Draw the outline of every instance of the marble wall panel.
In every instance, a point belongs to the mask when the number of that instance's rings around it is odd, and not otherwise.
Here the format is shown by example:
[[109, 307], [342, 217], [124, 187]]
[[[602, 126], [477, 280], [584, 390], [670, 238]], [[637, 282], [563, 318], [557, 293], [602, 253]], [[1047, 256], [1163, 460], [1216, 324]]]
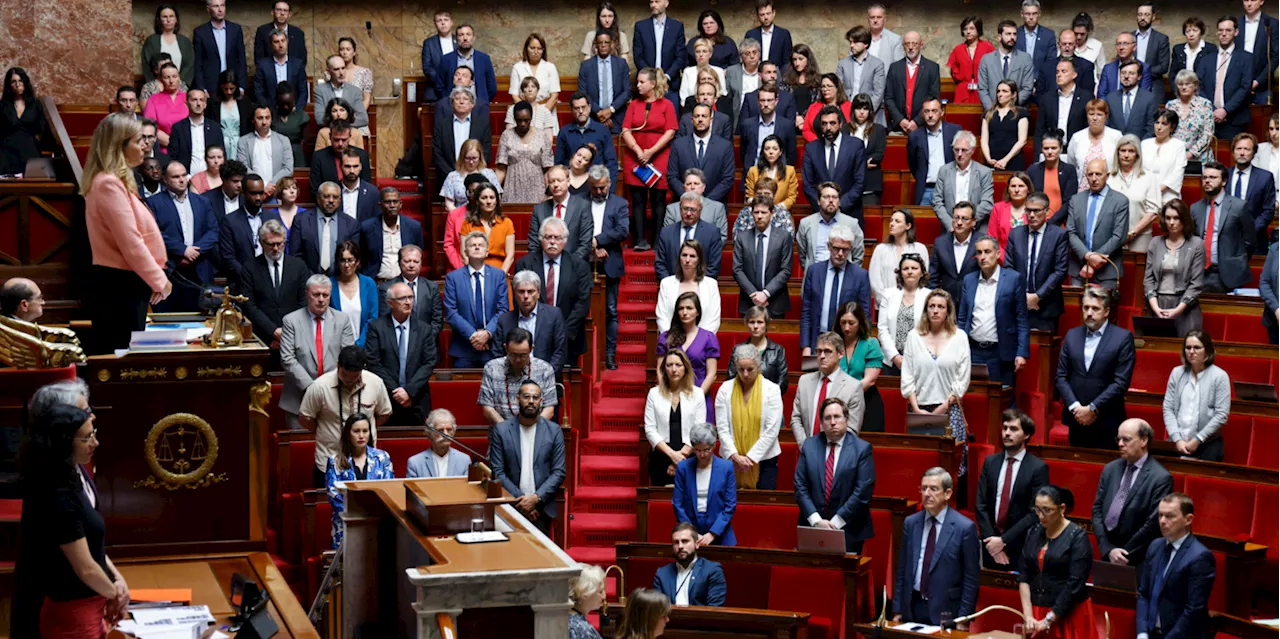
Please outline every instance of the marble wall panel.
[[130, 55], [134, 48], [130, 40], [131, 0], [0, 0], [0, 67], [21, 66], [27, 71], [38, 96], [51, 95], [63, 103], [102, 103], [112, 98], [121, 78], [130, 77]]

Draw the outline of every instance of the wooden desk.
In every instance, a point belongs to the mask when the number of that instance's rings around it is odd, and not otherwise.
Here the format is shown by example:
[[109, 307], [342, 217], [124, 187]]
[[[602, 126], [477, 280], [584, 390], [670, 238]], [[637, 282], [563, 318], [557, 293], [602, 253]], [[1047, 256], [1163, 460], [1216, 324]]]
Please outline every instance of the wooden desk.
[[[810, 613], [744, 608], [693, 606], [672, 607], [663, 637], [665, 639], [736, 639], [740, 638], [775, 639], [806, 639]], [[616, 622], [621, 619], [621, 610], [615, 608], [617, 612], [612, 614], [607, 624], [602, 622], [601, 636], [612, 637], [616, 631]]]
[[[870, 623], [863, 623], [855, 624], [854, 629], [857, 634], [867, 638], [878, 637], [885, 639], [921, 639], [926, 636], [937, 637], [943, 639], [968, 639], [971, 633], [957, 630], [943, 631], [935, 635], [924, 635], [903, 630], [896, 630], [888, 626], [895, 625], [891, 621], [886, 623], [886, 627], [880, 628]], [[973, 633], [977, 636], [984, 636], [989, 633]]]

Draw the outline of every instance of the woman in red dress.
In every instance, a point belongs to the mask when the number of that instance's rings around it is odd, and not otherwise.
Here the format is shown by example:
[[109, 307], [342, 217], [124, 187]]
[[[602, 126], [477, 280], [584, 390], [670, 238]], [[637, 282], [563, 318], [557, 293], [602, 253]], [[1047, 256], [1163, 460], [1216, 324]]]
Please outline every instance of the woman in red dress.
[[961, 28], [964, 41], [956, 46], [951, 53], [947, 63], [955, 84], [955, 95], [953, 103], [980, 103], [977, 87], [977, 79], [979, 62], [984, 55], [994, 52], [994, 46], [989, 42], [981, 39], [983, 34], [983, 25], [981, 17], [970, 16], [962, 19]]
[[1037, 490], [1034, 510], [1040, 524], [1029, 531], [1020, 561], [1019, 588], [1026, 634], [1037, 639], [1098, 639], [1091, 602], [1086, 587], [1092, 564], [1092, 549], [1086, 531], [1066, 518], [1073, 504], [1073, 497], [1069, 490], [1050, 485]]
[[[632, 212], [631, 239], [634, 250], [642, 251], [650, 249], [664, 214], [667, 196], [666, 174], [670, 143], [675, 135], [679, 122], [673, 103], [666, 98], [667, 85], [663, 72], [647, 67], [637, 74], [637, 90], [640, 97], [629, 104], [626, 112], [620, 137], [625, 150], [623, 154], [624, 181], [628, 188]], [[646, 164], [656, 172], [657, 178], [646, 183], [635, 174], [635, 168]], [[646, 205], [652, 214], [652, 225], [646, 226]]]

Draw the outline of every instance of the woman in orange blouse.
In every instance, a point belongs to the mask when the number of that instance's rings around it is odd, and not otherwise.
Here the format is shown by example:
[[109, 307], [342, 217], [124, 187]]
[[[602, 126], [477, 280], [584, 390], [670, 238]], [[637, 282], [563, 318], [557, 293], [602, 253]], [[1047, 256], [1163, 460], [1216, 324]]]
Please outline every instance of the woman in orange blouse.
[[475, 195], [467, 204], [466, 216], [460, 230], [460, 237], [466, 237], [470, 232], [478, 230], [486, 234], [489, 239], [489, 254], [485, 263], [510, 275], [515, 256], [515, 238], [513, 222], [501, 213], [500, 199], [496, 188], [491, 183], [479, 186]]
[[947, 62], [952, 77], [955, 83], [955, 96], [954, 103], [980, 103], [977, 84], [978, 69], [981, 58], [986, 54], [994, 52], [993, 44], [982, 39], [983, 31], [982, 19], [976, 16], [969, 16], [962, 20], [961, 27], [964, 40], [953, 49]]
[[112, 114], [105, 118], [94, 131], [84, 171], [82, 193], [86, 202], [86, 225], [92, 253], [94, 302], [91, 314], [95, 336], [95, 353], [108, 353], [128, 346], [131, 332], [144, 329], [148, 304], [159, 303], [170, 295], [172, 288], [164, 270], [166, 259], [165, 247], [154, 216], [138, 196], [132, 169], [142, 164], [144, 151], [140, 122], [130, 114]]

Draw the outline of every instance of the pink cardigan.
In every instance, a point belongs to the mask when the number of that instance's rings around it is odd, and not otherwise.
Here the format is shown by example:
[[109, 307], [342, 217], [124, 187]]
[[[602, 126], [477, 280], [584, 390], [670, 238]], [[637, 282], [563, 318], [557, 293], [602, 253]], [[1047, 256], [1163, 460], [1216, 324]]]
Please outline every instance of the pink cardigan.
[[163, 269], [166, 262], [165, 248], [160, 231], [152, 213], [135, 193], [129, 192], [122, 181], [114, 175], [103, 173], [94, 177], [91, 188], [86, 198], [86, 225], [91, 247], [93, 264], [134, 272], [155, 292], [161, 292], [168, 281]]

